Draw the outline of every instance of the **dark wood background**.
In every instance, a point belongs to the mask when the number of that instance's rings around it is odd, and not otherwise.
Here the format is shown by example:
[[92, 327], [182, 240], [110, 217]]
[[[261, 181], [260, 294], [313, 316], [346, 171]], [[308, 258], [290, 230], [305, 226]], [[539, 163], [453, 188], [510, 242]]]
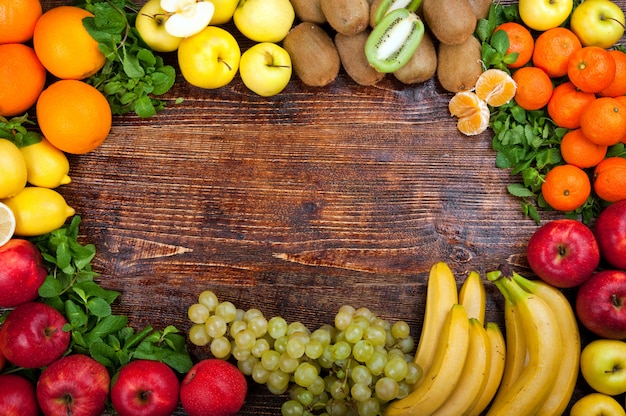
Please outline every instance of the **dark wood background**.
[[[207, 288], [242, 308], [258, 307], [268, 317], [279, 314], [291, 321], [300, 320], [312, 328], [331, 322], [340, 305], [366, 306], [387, 320], [408, 320], [417, 339], [422, 323], [427, 275], [436, 261], [447, 261], [460, 283], [472, 269], [484, 273], [505, 262], [531, 277], [525, 258], [525, 245], [538, 225], [521, 213], [519, 201], [507, 193], [506, 186], [517, 179], [495, 167], [490, 132], [469, 138], [459, 133], [446, 107], [452, 95], [444, 91], [435, 78], [420, 85], [403, 85], [390, 76], [375, 87], [359, 87], [342, 71], [335, 83], [321, 89], [304, 86], [294, 75], [288, 87], [276, 97], [262, 98], [248, 91], [238, 77], [228, 86], [214, 91], [191, 87], [179, 74], [174, 88], [166, 95], [167, 109], [147, 120], [130, 115], [115, 118], [110, 136], [99, 149], [86, 155], [70, 156], [72, 183], [58, 189], [82, 218], [82, 237], [97, 247], [96, 267], [102, 286], [123, 292], [115, 311], [130, 316], [132, 326], [154, 325], [157, 329], [170, 323], [186, 331], [190, 325], [185, 310]], [[271, 396], [264, 387], [250, 382], [250, 392], [241, 416], [279, 415], [284, 397]], [[502, 298], [493, 285], [486, 283], [488, 294], [487, 319], [502, 324]], [[190, 347], [195, 360], [209, 356], [207, 349]], [[43, 0], [44, 9], [72, 2], [60, 0]], [[176, 67], [176, 54], [165, 54], [166, 60]], [[561, 216], [543, 213], [544, 222]], [[237, 35], [244, 50], [251, 43]], [[587, 390], [581, 381], [577, 397]]]

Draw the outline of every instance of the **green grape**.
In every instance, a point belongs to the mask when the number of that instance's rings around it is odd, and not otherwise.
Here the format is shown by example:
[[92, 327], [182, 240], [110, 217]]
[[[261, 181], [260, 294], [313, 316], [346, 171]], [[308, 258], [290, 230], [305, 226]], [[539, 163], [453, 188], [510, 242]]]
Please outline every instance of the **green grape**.
[[325, 384], [324, 380], [319, 374], [309, 386], [308, 389], [313, 395], [317, 396], [321, 395], [324, 392], [325, 388]]
[[296, 400], [292, 399], [284, 402], [281, 407], [281, 416], [304, 416], [304, 407], [301, 403]]
[[324, 368], [329, 369], [333, 368], [335, 360], [334, 359], [332, 355], [332, 349], [333, 345], [326, 345], [323, 350], [322, 354], [317, 360], [318, 363]]
[[399, 339], [396, 344], [397, 344], [398, 348], [405, 353], [412, 353], [415, 347], [415, 345], [414, 338], [411, 336], [407, 336], [407, 337]]
[[346, 416], [350, 415], [350, 408], [348, 403], [344, 401], [333, 401], [328, 403], [326, 407], [326, 411], [333, 416]]
[[329, 389], [329, 393], [335, 400], [340, 401], [345, 399], [348, 395], [348, 387], [346, 383], [340, 379], [336, 379], [331, 385]]
[[358, 316], [354, 316], [351, 324], [356, 325], [358, 325], [363, 331], [367, 328], [371, 326], [368, 318], [362, 315], [356, 315]]
[[324, 350], [324, 346], [320, 340], [316, 339], [310, 339], [309, 343], [306, 344], [305, 349], [305, 355], [309, 358], [315, 360], [319, 358], [322, 354]]
[[231, 352], [234, 358], [238, 361], [244, 360], [250, 357], [251, 353], [249, 349], [244, 349], [236, 345], [235, 344], [232, 348]]
[[388, 358], [395, 357], [399, 357], [403, 359], [404, 359], [405, 355], [399, 348], [390, 348], [387, 352]]
[[300, 386], [296, 386], [290, 390], [290, 396], [293, 400], [297, 400], [297, 401], [305, 406], [309, 406], [313, 404], [315, 399], [315, 395], [309, 390]]
[[242, 320], [248, 322], [252, 319], [259, 316], [264, 317], [263, 313], [258, 309], [254, 308], [250, 308], [244, 312], [243, 317], [242, 315]]
[[388, 360], [387, 354], [380, 351], [375, 351], [370, 359], [366, 361], [366, 366], [370, 369], [371, 373], [375, 376], [381, 375], [383, 372]]
[[258, 358], [253, 356], [250, 356], [242, 360], [238, 360], [237, 365], [239, 369], [243, 374], [247, 376], [251, 376], [253, 371], [254, 366], [258, 363], [259, 363], [259, 359]]
[[254, 345], [251, 349], [251, 354], [256, 357], [261, 357], [264, 352], [270, 349], [270, 345], [266, 338], [259, 338], [261, 339], [257, 339]]
[[374, 346], [384, 346], [386, 342], [387, 338], [387, 334], [385, 330], [377, 326], [370, 326], [365, 329], [363, 339], [371, 341]]
[[204, 346], [208, 344], [211, 339], [207, 333], [205, 329], [205, 325], [201, 324], [193, 324], [189, 330], [188, 337], [191, 343], [197, 346]]
[[371, 384], [373, 379], [372, 373], [366, 366], [362, 365], [357, 365], [351, 369], [350, 374], [352, 380], [356, 383], [361, 383], [367, 385]]
[[233, 320], [237, 320], [242, 321], [244, 320], [245, 311], [243, 309], [237, 308], [236, 310], [235, 319]]
[[354, 313], [355, 316], [360, 317], [364, 317], [368, 322], [375, 318], [374, 314], [373, 313], [369, 308], [365, 307], [361, 307], [357, 309], [356, 309]]
[[214, 311], [219, 302], [218, 298], [214, 292], [210, 290], [206, 290], [202, 292], [201, 292], [199, 296], [198, 301], [201, 305], [202, 304], [208, 308], [210, 312]]
[[291, 357], [295, 358], [299, 358], [303, 356], [305, 352], [306, 346], [309, 341], [309, 338], [307, 334], [301, 332], [297, 332], [290, 335], [286, 345], [286, 351]]
[[390, 325], [392, 325], [387, 321], [383, 319], [379, 318], [374, 318], [371, 322], [370, 326], [372, 326], [380, 328], [384, 330], [390, 329]]
[[340, 341], [332, 345], [331, 349], [332, 357], [335, 361], [347, 359], [351, 354], [352, 350], [350, 344], [344, 341]]
[[216, 315], [211, 315], [205, 323], [205, 329], [208, 335], [212, 338], [218, 338], [224, 336], [226, 333], [227, 328], [227, 324], [223, 317]]
[[293, 333], [300, 332], [306, 333], [308, 335], [310, 332], [306, 326], [303, 323], [296, 321], [291, 323], [288, 326], [287, 335], [292, 335]]
[[[267, 331], [268, 323], [266, 319], [263, 315], [257, 315], [247, 320], [249, 330], [252, 330], [256, 337], [259, 338], [263, 336]], [[245, 316], [244, 319], [245, 321]]]
[[318, 368], [312, 364], [308, 362], [303, 362], [297, 367], [294, 373], [294, 381], [299, 385], [303, 387], [309, 387], [313, 382], [318, 375]]
[[259, 384], [266, 384], [268, 379], [271, 372], [270, 370], [266, 369], [259, 360], [253, 367], [251, 376], [254, 381]]
[[408, 372], [408, 364], [403, 357], [394, 356], [390, 357], [387, 363], [384, 368], [384, 372], [385, 376], [389, 377], [399, 382], [404, 379]]
[[214, 357], [223, 359], [228, 357], [231, 351], [231, 346], [230, 342], [227, 338], [223, 337], [218, 337], [213, 339], [210, 344], [210, 350]]
[[397, 396], [396, 394], [396, 399], [400, 399], [406, 397], [410, 393], [412, 389], [412, 385], [409, 384], [405, 382], [400, 382], [399, 384], [398, 382], [399, 390]]
[[353, 318], [353, 314], [347, 311], [344, 311], [340, 310], [335, 316], [335, 321], [334, 319], [335, 326], [338, 330], [342, 331], [346, 329], [350, 324], [351, 323]]
[[210, 312], [208, 308], [204, 305], [199, 303], [196, 303], [191, 305], [188, 309], [188, 317], [193, 323], [197, 324], [201, 324], [205, 322], [208, 318], [210, 316]]
[[233, 303], [228, 301], [223, 301], [218, 304], [215, 309], [215, 315], [222, 316], [227, 323], [233, 322], [237, 316], [237, 309]]
[[237, 333], [238, 334], [234, 338], [235, 344], [242, 349], [247, 350], [251, 350], [254, 346], [256, 342], [256, 338], [254, 332], [249, 329], [245, 329]]
[[410, 332], [410, 328], [407, 322], [403, 321], [396, 321], [391, 327], [391, 334], [392, 334], [394, 338], [399, 339], [405, 338], [409, 336]]
[[261, 357], [261, 363], [266, 369], [270, 371], [274, 371], [279, 368], [280, 354], [277, 350], [268, 350], [263, 353]]
[[372, 391], [370, 387], [366, 384], [360, 383], [354, 383], [351, 388], [350, 392], [351, 396], [354, 400], [361, 401], [367, 400], [371, 397]]
[[390, 401], [396, 398], [399, 392], [399, 386], [397, 381], [389, 377], [380, 377], [375, 384], [375, 394], [381, 401], [386, 402]]
[[405, 382], [409, 384], [415, 384], [422, 378], [423, 374], [423, 369], [416, 363], [411, 360], [408, 363], [408, 369], [407, 374], [404, 379]]
[[290, 376], [280, 370], [275, 370], [270, 373], [266, 383], [269, 390], [274, 394], [282, 394], [287, 391], [289, 384]]
[[298, 367], [301, 362], [296, 358], [291, 357], [287, 352], [280, 354], [279, 363], [279, 368], [284, 372], [290, 374], [294, 373]]
[[235, 338], [238, 333], [246, 329], [247, 329], [248, 326], [246, 322], [242, 320], [234, 320], [234, 321], [230, 323], [230, 326], [229, 333], [231, 337]]
[[314, 340], [318, 341], [323, 345], [329, 345], [332, 341], [333, 336], [334, 328], [327, 325], [319, 328], [313, 331], [310, 336], [309, 335], [310, 340]]
[[285, 335], [275, 340], [274, 344], [274, 348], [277, 352], [282, 353], [286, 352], [288, 340], [288, 336]]
[[274, 316], [268, 321], [268, 325], [267, 330], [270, 335], [273, 339], [277, 339], [287, 334], [288, 325], [285, 319], [278, 316]]
[[359, 416], [376, 416], [380, 415], [380, 402], [377, 398], [371, 397], [369, 399], [362, 401], [357, 402], [356, 405]]
[[362, 363], [367, 362], [373, 355], [375, 350], [373, 344], [368, 340], [360, 340], [353, 346], [353, 355], [356, 360]]
[[354, 344], [361, 340], [363, 336], [364, 330], [360, 325], [354, 321], [344, 330], [344, 334], [345, 340], [349, 342]]

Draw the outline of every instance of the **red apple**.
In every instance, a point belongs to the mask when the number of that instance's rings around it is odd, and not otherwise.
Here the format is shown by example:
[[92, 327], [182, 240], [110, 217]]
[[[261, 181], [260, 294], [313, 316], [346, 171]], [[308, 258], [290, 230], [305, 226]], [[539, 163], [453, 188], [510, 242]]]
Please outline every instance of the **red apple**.
[[577, 294], [575, 307], [578, 318], [585, 327], [600, 337], [610, 339], [626, 339], [626, 272], [617, 270], [604, 270], [596, 273], [584, 283], [580, 287]]
[[181, 404], [189, 416], [231, 416], [236, 415], [243, 405], [247, 392], [247, 383], [245, 378], [238, 368], [227, 361], [212, 358], [203, 360], [194, 365], [184, 378], [181, 384], [180, 395]]
[[600, 251], [594, 235], [590, 228], [578, 221], [569, 219], [559, 219], [547, 223], [536, 230], [529, 240], [527, 247], [527, 260], [534, 273], [544, 281], [556, 287], [567, 288], [578, 286], [588, 279], [599, 265], [600, 259]]
[[41, 414], [35, 394], [35, 386], [30, 381], [23, 377], [15, 374], [5, 374], [0, 376], [0, 415], [7, 416], [36, 416]]
[[59, 359], [43, 370], [37, 383], [36, 392], [38, 402], [45, 415], [100, 416], [104, 411], [109, 392], [110, 377], [106, 367], [87, 355], [79, 354], [72, 354]]
[[63, 330], [63, 326], [67, 323], [66, 318], [54, 308], [41, 302], [29, 302], [20, 305], [10, 312], [0, 330], [0, 350], [9, 362], [21, 367], [30, 368], [37, 368], [47, 366], [62, 356], [68, 348], [70, 341], [70, 333]]
[[3, 369], [6, 364], [6, 356], [5, 358], [1, 351], [0, 350], [0, 372]]
[[27, 240], [19, 239], [12, 239], [4, 245], [0, 246], [0, 263], [2, 266], [0, 269], [0, 307], [9, 308], [17, 306], [23, 303], [35, 300], [38, 296], [38, 290], [44, 281], [48, 273], [44, 265], [42, 256], [36, 246]]
[[612, 267], [620, 269], [626, 270], [626, 199], [612, 204], [605, 208], [598, 216], [595, 224], [594, 231], [600, 250], [601, 255]]
[[146, 360], [137, 360], [124, 365], [113, 380], [113, 385], [111, 389], [111, 399], [113, 407], [120, 416], [170, 416], [178, 406], [180, 383], [174, 371], [167, 365], [161, 362]]

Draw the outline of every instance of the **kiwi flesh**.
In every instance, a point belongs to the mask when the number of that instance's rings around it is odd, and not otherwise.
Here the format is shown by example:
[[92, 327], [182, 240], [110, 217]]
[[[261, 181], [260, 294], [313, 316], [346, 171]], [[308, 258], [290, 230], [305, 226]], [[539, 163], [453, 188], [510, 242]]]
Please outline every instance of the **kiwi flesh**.
[[321, 8], [320, 0], [290, 0], [294, 9], [296, 15], [299, 20], [303, 22], [311, 22], [316, 23], [321, 25], [326, 23], [326, 18]]
[[335, 80], [338, 75], [341, 64], [338, 52], [332, 39], [325, 30], [315, 23], [309, 22], [301, 22], [290, 30], [283, 41], [283, 47], [290, 55], [292, 62], [292, 66], [295, 73], [305, 85], [312, 86], [324, 86], [329, 84]]
[[352, 35], [363, 31], [369, 24], [369, 16], [370, 6], [367, 0], [320, 0], [320, 5], [328, 23], [336, 32], [348, 35]]
[[420, 44], [411, 58], [406, 64], [392, 74], [400, 81], [406, 84], [412, 84], [424, 82], [432, 78], [437, 73], [437, 52], [430, 33], [425, 32]]
[[351, 79], [360, 85], [368, 86], [376, 84], [384, 78], [385, 74], [378, 71], [370, 65], [365, 54], [365, 46], [369, 33], [369, 29], [353, 35], [345, 35], [340, 33], [336, 33], [334, 38], [336, 47], [340, 57], [342, 66]]
[[476, 26], [477, 20], [471, 5], [468, 0], [424, 0], [422, 4], [424, 17], [426, 24], [430, 29], [435, 37], [442, 43], [455, 45], [464, 43], [469, 37], [473, 36]]
[[470, 36], [463, 44], [453, 45], [441, 43], [438, 45], [437, 58], [437, 77], [442, 87], [447, 91], [456, 93], [460, 91], [472, 89], [475, 85], [478, 78], [483, 71], [481, 59], [481, 43], [474, 36]]

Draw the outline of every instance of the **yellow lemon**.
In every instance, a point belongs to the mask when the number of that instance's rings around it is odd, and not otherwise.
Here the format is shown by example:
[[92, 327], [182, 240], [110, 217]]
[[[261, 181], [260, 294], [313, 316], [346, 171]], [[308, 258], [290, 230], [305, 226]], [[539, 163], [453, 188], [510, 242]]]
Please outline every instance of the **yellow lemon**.
[[18, 147], [12, 142], [8, 140], [0, 138], [0, 199], [11, 197], [17, 194], [25, 187], [27, 179], [27, 170], [24, 158]]
[[16, 224], [16, 220], [14, 215], [10, 208], [6, 205], [0, 202], [0, 247], [7, 243], [12, 237], [14, 233]]
[[40, 187], [26, 187], [16, 195], [3, 201], [11, 210], [15, 216], [16, 221], [15, 234], [22, 236], [35, 236], [45, 234], [61, 227], [69, 216], [74, 215], [75, 210], [69, 206], [63, 196], [56, 191], [52, 189]]
[[27, 168], [27, 180], [31, 185], [49, 188], [55, 188], [61, 185], [70, 183], [71, 179], [68, 175], [70, 166], [66, 154], [54, 146], [46, 139], [42, 138], [40, 142], [25, 146], [20, 148], [25, 160]]

